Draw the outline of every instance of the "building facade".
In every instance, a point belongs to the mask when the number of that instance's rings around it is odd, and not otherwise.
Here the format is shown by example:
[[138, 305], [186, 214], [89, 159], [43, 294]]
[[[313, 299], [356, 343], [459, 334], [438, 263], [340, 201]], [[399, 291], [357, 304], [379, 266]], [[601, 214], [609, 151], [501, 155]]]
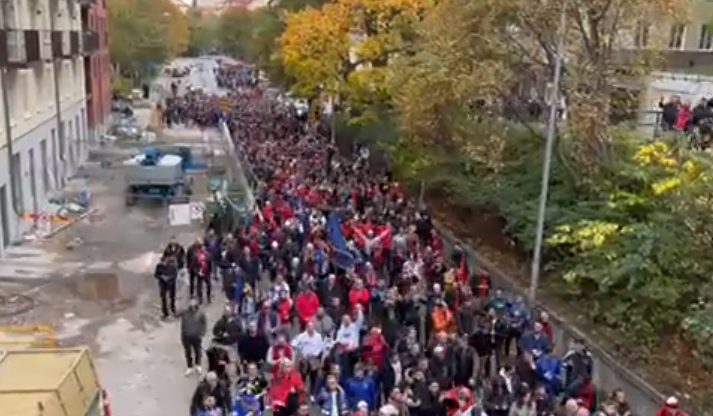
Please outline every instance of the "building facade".
[[108, 46], [107, 15], [106, 0], [84, 0], [81, 4], [81, 21], [86, 46], [89, 51], [84, 56], [85, 87], [87, 100], [87, 119], [90, 141], [94, 140], [104, 133], [111, 110], [111, 66]]
[[20, 240], [23, 234], [33, 225], [22, 218], [27, 214], [49, 214], [49, 196], [63, 187], [86, 157], [89, 134], [87, 122], [88, 114], [86, 102], [84, 54], [90, 52], [91, 45], [86, 45], [81, 26], [81, 6], [73, 0], [0, 0], [0, 90], [2, 98], [0, 107], [0, 255], [8, 245]]

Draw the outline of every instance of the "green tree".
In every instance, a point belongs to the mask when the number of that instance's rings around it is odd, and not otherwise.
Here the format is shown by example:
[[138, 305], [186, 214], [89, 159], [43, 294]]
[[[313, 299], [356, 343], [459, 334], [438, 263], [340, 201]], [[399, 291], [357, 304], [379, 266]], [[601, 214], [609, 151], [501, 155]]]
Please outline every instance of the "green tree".
[[189, 34], [188, 46], [186, 54], [190, 56], [198, 56], [212, 51], [218, 47], [218, 43], [216, 39], [218, 33], [218, 25], [220, 20], [211, 15], [202, 14], [200, 11], [190, 10], [187, 15]]
[[161, 0], [149, 2], [144, 2], [140, 0], [109, 0], [108, 7], [108, 24], [110, 33], [109, 42], [110, 55], [112, 62], [119, 70], [121, 74], [132, 79], [136, 82], [150, 73], [155, 66], [162, 64], [172, 57], [182, 54], [187, 46], [188, 38], [188, 29], [185, 17], [170, 0]]

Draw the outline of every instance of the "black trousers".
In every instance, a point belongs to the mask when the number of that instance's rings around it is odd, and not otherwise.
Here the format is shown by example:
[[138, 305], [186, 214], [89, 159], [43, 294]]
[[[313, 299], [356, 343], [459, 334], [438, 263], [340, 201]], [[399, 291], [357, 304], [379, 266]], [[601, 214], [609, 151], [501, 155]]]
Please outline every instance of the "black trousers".
[[169, 312], [174, 315], [176, 314], [176, 279], [166, 280], [159, 279], [159, 291], [161, 303], [161, 308], [163, 317], [169, 317]]
[[185, 360], [186, 362], [187, 368], [190, 368], [201, 365], [202, 355], [202, 343], [200, 337], [192, 337], [182, 336], [181, 340], [184, 351]]
[[207, 302], [210, 303], [212, 296], [212, 285], [210, 276], [201, 276], [201, 274], [196, 271], [191, 270], [189, 273], [189, 291], [190, 297], [196, 297], [200, 303], [203, 303], [204, 295], [204, 287], [205, 289], [205, 294]]

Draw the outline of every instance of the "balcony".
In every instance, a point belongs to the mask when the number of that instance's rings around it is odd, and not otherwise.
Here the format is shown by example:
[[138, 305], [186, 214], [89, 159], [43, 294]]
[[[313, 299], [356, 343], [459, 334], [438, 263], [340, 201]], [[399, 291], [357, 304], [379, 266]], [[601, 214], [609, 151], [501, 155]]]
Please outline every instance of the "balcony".
[[52, 54], [54, 58], [67, 58], [71, 57], [71, 49], [69, 31], [52, 31], [51, 36], [51, 40]]
[[83, 51], [82, 49], [84, 55], [90, 55], [94, 53], [99, 51], [100, 43], [99, 33], [95, 31], [85, 31], [82, 33], [83, 41]]
[[70, 52], [72, 56], [77, 56], [81, 54], [81, 39], [80, 32], [78, 31], [71, 31], [70, 34]]
[[38, 62], [42, 60], [41, 53], [41, 39], [39, 30], [24, 30], [25, 46], [25, 53], [27, 62], [30, 63]]
[[0, 67], [9, 67], [26, 66], [27, 62], [25, 39], [25, 32], [21, 30], [0, 30]]

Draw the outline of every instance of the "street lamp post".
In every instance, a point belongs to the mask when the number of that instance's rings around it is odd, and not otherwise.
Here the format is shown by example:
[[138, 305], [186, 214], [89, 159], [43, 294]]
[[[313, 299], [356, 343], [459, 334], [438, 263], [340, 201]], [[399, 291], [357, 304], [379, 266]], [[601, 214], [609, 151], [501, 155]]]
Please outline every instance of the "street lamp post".
[[541, 186], [535, 243], [532, 263], [529, 294], [529, 299], [532, 306], [535, 302], [540, 278], [543, 241], [549, 190], [549, 186], [556, 131], [562, 72], [565, 49], [566, 27], [566, 1], [562, 8], [560, 18], [558, 39], [553, 80], [553, 88], [549, 110], [549, 117], [547, 127]]

